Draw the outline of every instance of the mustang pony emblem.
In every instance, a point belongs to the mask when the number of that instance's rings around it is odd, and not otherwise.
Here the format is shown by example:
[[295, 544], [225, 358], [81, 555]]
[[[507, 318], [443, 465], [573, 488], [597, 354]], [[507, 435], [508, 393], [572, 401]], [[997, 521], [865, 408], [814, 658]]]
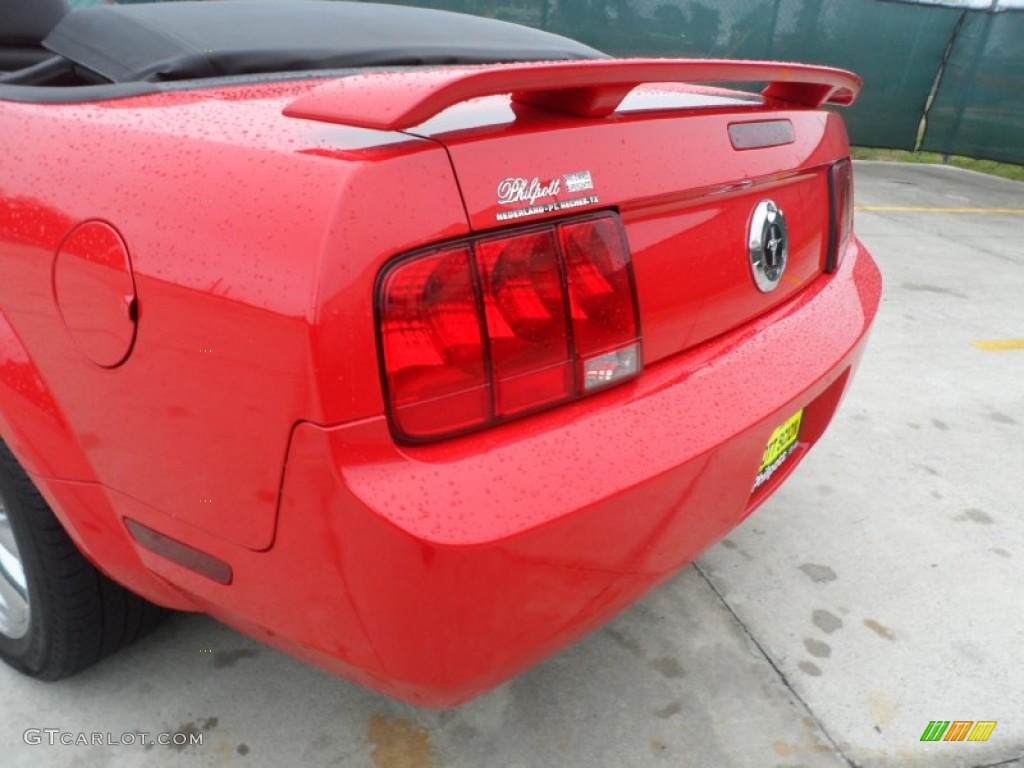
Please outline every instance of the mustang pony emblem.
[[789, 252], [787, 226], [784, 214], [772, 200], [763, 200], [756, 206], [752, 215], [748, 237], [750, 266], [755, 284], [760, 291], [767, 293], [776, 288], [787, 266]]

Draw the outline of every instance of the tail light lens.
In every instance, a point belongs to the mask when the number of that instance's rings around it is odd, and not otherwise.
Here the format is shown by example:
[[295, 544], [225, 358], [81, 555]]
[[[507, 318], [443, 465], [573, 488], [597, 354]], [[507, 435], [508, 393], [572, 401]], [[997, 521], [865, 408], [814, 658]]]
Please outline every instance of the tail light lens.
[[490, 413], [489, 382], [475, 285], [472, 273], [472, 250], [466, 246], [445, 249], [415, 260], [410, 260], [387, 274], [381, 287], [379, 308], [383, 322], [381, 335], [384, 358], [391, 362], [386, 372], [392, 420], [401, 432], [427, 436], [475, 426]]
[[853, 171], [851, 159], [847, 158], [837, 162], [832, 166], [829, 179], [831, 224], [830, 245], [826, 267], [826, 272], [835, 272], [842, 262], [853, 226]]
[[481, 278], [485, 324], [489, 345], [497, 418], [508, 417], [571, 398], [574, 390], [571, 349], [563, 295], [562, 266], [553, 229], [521, 235], [480, 241], [476, 245], [477, 263]]
[[570, 310], [578, 360], [577, 377], [585, 390], [596, 389], [621, 378], [628, 378], [639, 371], [639, 324], [635, 302], [623, 302], [621, 297], [635, 294], [630, 256], [621, 227], [616, 219], [609, 218], [591, 222], [563, 225], [559, 232], [568, 265]]
[[630, 255], [619, 217], [608, 212], [551, 225], [468, 239], [404, 257], [385, 269], [378, 286], [377, 304], [381, 353], [389, 417], [395, 438], [412, 443], [457, 435], [561, 403], [635, 377], [641, 370], [639, 317]]

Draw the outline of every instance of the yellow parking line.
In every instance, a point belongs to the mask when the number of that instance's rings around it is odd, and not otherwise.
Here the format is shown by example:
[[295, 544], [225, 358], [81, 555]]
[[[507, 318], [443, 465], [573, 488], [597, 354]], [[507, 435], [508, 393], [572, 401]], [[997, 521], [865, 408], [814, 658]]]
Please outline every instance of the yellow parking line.
[[982, 350], [991, 351], [1024, 350], [1024, 338], [1016, 339], [993, 340], [983, 341], [974, 341], [972, 345]]
[[964, 214], [992, 214], [1015, 215], [1024, 215], [1024, 208], [987, 208], [965, 207], [930, 207], [908, 206], [883, 206], [861, 205], [854, 208], [858, 211], [889, 212], [912, 212], [935, 213]]

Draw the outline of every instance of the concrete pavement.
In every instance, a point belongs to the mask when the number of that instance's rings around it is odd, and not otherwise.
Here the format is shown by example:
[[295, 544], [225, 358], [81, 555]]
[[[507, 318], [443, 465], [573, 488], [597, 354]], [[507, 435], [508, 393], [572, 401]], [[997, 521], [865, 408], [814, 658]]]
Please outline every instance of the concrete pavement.
[[[861, 371], [828, 434], [772, 500], [692, 567], [601, 630], [502, 687], [459, 709], [437, 713], [401, 705], [311, 669], [201, 616], [174, 615], [154, 635], [70, 681], [42, 685], [0, 667], [0, 767], [261, 766], [364, 766], [376, 768], [546, 768], [550, 766], [778, 766], [1024, 766], [1024, 351], [1005, 341], [1024, 338], [1024, 214], [963, 211], [1024, 208], [1024, 185], [955, 169], [880, 163], [857, 163], [858, 229], [887, 279], [883, 306]], [[203, 734], [203, 747], [26, 745], [28, 728], [115, 734], [140, 731]], [[988, 742], [920, 742], [930, 720], [997, 720]]]

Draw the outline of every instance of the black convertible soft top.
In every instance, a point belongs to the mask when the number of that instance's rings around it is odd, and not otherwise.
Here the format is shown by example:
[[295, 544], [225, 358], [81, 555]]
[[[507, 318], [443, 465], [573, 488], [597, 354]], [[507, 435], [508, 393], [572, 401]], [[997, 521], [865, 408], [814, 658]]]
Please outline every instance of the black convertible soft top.
[[567, 38], [514, 24], [450, 12], [391, 5], [330, 0], [207, 0], [120, 6], [99, 6], [72, 12], [59, 22], [42, 44], [50, 51], [115, 83], [153, 82], [277, 72], [366, 67], [604, 58], [604, 54]]

